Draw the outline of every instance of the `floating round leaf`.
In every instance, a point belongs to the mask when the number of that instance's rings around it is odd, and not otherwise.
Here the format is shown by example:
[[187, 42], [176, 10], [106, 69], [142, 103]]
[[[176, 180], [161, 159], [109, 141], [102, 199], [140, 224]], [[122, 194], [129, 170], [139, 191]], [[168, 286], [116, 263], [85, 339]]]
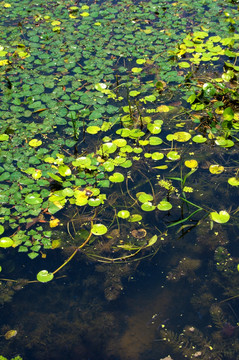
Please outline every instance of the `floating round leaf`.
[[109, 180], [114, 183], [123, 182], [124, 180], [124, 175], [118, 172], [115, 172], [113, 175], [109, 176]]
[[146, 59], [138, 59], [137, 58], [136, 63], [140, 65], [145, 63], [146, 61]]
[[141, 205], [141, 209], [148, 212], [148, 211], [152, 211], [155, 210], [156, 206], [155, 206], [150, 202], [148, 202], [150, 201], [146, 202]]
[[167, 154], [167, 158], [170, 160], [174, 161], [180, 159], [180, 156], [177, 151], [171, 151]]
[[171, 203], [167, 202], [169, 201], [163, 200], [157, 205], [157, 208], [162, 211], [167, 211], [171, 209], [172, 207]]
[[112, 161], [108, 160], [104, 163], [103, 162], [103, 166], [106, 171], [110, 172], [114, 170], [114, 165]]
[[154, 152], [153, 154], [152, 152], [152, 157], [150, 157], [154, 160], [160, 160], [164, 158], [164, 154], [159, 152]]
[[239, 177], [232, 177], [228, 179], [228, 183], [232, 186], [239, 186]]
[[193, 169], [197, 168], [198, 164], [197, 160], [193, 159], [189, 160], [187, 160], [184, 162], [185, 166], [191, 169]]
[[141, 203], [142, 203], [146, 202], [151, 201], [153, 200], [153, 196], [151, 194], [147, 194], [143, 192], [141, 193], [137, 193], [136, 196]]
[[101, 224], [94, 224], [91, 229], [91, 232], [95, 235], [99, 236], [100, 235], [104, 235], [107, 231], [107, 227], [105, 225]]
[[42, 141], [41, 140], [33, 139], [29, 141], [29, 145], [32, 147], [37, 147], [41, 145], [42, 145]]
[[212, 220], [218, 223], [225, 223], [229, 221], [230, 217], [229, 213], [227, 211], [223, 211], [223, 210], [218, 213], [216, 212], [211, 212], [210, 215]]
[[25, 198], [25, 202], [28, 204], [33, 205], [37, 205], [42, 203], [43, 201], [43, 200], [40, 196], [40, 194], [36, 193], [31, 193], [33, 194], [28, 194]]
[[98, 126], [88, 126], [86, 130], [86, 132], [88, 132], [90, 134], [96, 134], [102, 129]]
[[71, 197], [75, 194], [74, 193], [73, 189], [69, 188], [66, 188], [62, 190], [62, 195], [66, 197]]
[[218, 137], [215, 141], [216, 144], [220, 146], [225, 148], [234, 146], [234, 142], [233, 141], [229, 139], [225, 139], [224, 137]]
[[91, 159], [88, 157], [78, 157], [76, 160], [72, 161], [72, 165], [75, 166], [79, 166], [83, 168], [88, 168], [91, 164]]
[[129, 218], [130, 214], [131, 213], [127, 210], [123, 210], [119, 211], [117, 215], [118, 215], [118, 217], [125, 219]]
[[130, 96], [134, 97], [140, 94], [140, 92], [135, 90], [131, 91], [129, 93]]
[[110, 154], [115, 152], [117, 148], [117, 145], [116, 144], [112, 142], [107, 142], [109, 143], [104, 143], [101, 147], [101, 151], [104, 156], [105, 153]]
[[154, 123], [151, 123], [147, 124], [147, 129], [153, 134], [159, 134], [161, 131], [161, 126]]
[[13, 245], [14, 241], [9, 237], [4, 237], [0, 238], [0, 247], [5, 248], [11, 247]]
[[197, 135], [193, 137], [192, 140], [196, 143], [203, 143], [207, 141], [207, 138], [206, 138], [201, 135]]
[[215, 174], [219, 174], [223, 172], [224, 171], [224, 167], [219, 165], [210, 165], [209, 169], [210, 173]]
[[71, 174], [71, 169], [66, 165], [60, 165], [58, 169], [58, 173], [59, 171], [60, 175], [65, 176], [70, 176]]
[[149, 144], [152, 145], [158, 145], [162, 144], [163, 140], [161, 138], [152, 136], [150, 137], [149, 138]]
[[130, 70], [134, 73], [140, 73], [142, 70], [142, 68], [134, 67]]
[[118, 146], [116, 147], [123, 147], [127, 145], [127, 141], [125, 139], [119, 138], [121, 139], [116, 139], [112, 142]]
[[98, 198], [90, 198], [88, 201], [88, 205], [93, 207], [97, 207], [98, 206], [102, 203], [100, 199]]
[[129, 222], [140, 222], [142, 220], [142, 216], [139, 214], [132, 214], [128, 219]]
[[46, 270], [41, 270], [37, 275], [37, 280], [40, 282], [45, 283], [50, 281], [54, 278], [54, 274], [52, 273], [50, 273]]
[[191, 138], [191, 134], [187, 132], [177, 132], [173, 134], [174, 138], [174, 140], [175, 140], [179, 142], [185, 142], [189, 140]]

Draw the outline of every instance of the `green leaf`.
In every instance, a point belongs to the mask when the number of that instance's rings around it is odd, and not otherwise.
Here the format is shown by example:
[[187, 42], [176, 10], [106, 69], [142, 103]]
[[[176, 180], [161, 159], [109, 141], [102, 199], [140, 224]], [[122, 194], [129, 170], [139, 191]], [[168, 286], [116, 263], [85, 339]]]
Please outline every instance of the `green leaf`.
[[124, 175], [118, 172], [115, 172], [113, 175], [109, 176], [109, 180], [114, 183], [123, 182], [124, 180]]
[[60, 175], [65, 176], [70, 176], [71, 174], [71, 169], [66, 165], [60, 165], [58, 169], [58, 173], [59, 171]]
[[40, 270], [42, 271], [38, 272], [37, 276], [37, 280], [40, 282], [45, 283], [50, 281], [54, 278], [54, 274], [52, 273], [50, 273], [46, 270]]
[[229, 121], [233, 120], [234, 116], [234, 112], [231, 107], [227, 107], [223, 112], [223, 118], [228, 121]]
[[117, 215], [119, 215], [117, 216], [123, 219], [126, 219], [130, 217], [130, 212], [127, 210], [122, 210], [120, 211], [119, 211]]
[[33, 205], [37, 205], [42, 203], [43, 201], [43, 200], [40, 196], [40, 194], [36, 193], [31, 193], [33, 194], [28, 194], [25, 198], [25, 202], [28, 204]]
[[232, 186], [239, 186], [239, 177], [232, 177], [228, 179], [228, 183]]
[[0, 234], [1, 236], [4, 232], [4, 228], [1, 224], [0, 226]]
[[94, 224], [91, 229], [91, 231], [94, 235], [98, 236], [103, 235], [108, 231], [106, 226], [102, 224]]
[[14, 242], [10, 237], [4, 237], [0, 238], [0, 247], [3, 248], [7, 248], [12, 246]]
[[223, 210], [218, 213], [216, 212], [211, 212], [210, 215], [212, 220], [218, 223], [227, 223], [229, 221], [230, 217], [229, 213], [226, 211]]
[[0, 141], [7, 141], [9, 139], [9, 135], [5, 134], [1, 134], [0, 137]]
[[172, 204], [165, 200], [162, 200], [157, 206], [158, 209], [162, 211], [168, 211], [172, 208]]

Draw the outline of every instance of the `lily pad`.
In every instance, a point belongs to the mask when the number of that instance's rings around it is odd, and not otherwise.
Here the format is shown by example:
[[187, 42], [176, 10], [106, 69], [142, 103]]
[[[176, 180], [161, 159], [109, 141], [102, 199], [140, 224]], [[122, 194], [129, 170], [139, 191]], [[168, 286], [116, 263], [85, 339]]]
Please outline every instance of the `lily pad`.
[[197, 168], [198, 164], [197, 160], [193, 159], [189, 160], [186, 160], [184, 164], [185, 164], [185, 166], [191, 169], [193, 169]]
[[120, 211], [119, 211], [117, 215], [119, 215], [117, 216], [123, 219], [126, 219], [130, 217], [130, 212], [127, 210], [122, 210]]
[[239, 186], [239, 177], [232, 177], [228, 179], [228, 183], [232, 186]]
[[4, 237], [0, 238], [0, 247], [5, 248], [11, 247], [13, 245], [14, 241], [9, 237]]
[[139, 201], [142, 203], [146, 202], [151, 201], [153, 200], [153, 196], [151, 194], [147, 194], [143, 192], [141, 193], [137, 193], [136, 195]]
[[50, 273], [46, 270], [40, 270], [42, 271], [38, 272], [37, 276], [37, 280], [40, 282], [45, 283], [50, 281], [54, 278], [54, 274], [52, 273]]
[[115, 172], [113, 175], [109, 176], [109, 180], [114, 183], [116, 183], [123, 182], [124, 180], [124, 175], [118, 172]]
[[219, 174], [223, 172], [224, 171], [224, 167], [219, 165], [210, 165], [209, 169], [210, 173], [215, 174]]
[[203, 143], [207, 141], [207, 137], [206, 139], [202, 134], [201, 136], [200, 134], [195, 136], [191, 139], [196, 143]]
[[180, 156], [177, 151], [171, 151], [167, 154], [167, 158], [170, 160], [175, 161], [181, 158], [180, 157]]
[[40, 147], [38, 146], [42, 145], [42, 141], [41, 140], [33, 139], [30, 141], [29, 140], [29, 145], [32, 147]]
[[211, 212], [210, 215], [212, 220], [218, 223], [227, 223], [229, 221], [230, 217], [229, 213], [226, 211], [223, 210], [218, 213], [216, 212]]
[[42, 203], [43, 201], [43, 200], [40, 196], [40, 194], [36, 193], [32, 193], [34, 194], [28, 194], [25, 198], [25, 202], [28, 204], [33, 205], [37, 205]]
[[157, 206], [158, 209], [162, 211], [168, 211], [172, 208], [172, 204], [169, 202], [165, 200], [162, 200]]
[[106, 226], [102, 224], [94, 224], [91, 229], [91, 231], [93, 234], [98, 236], [103, 235], [108, 231]]

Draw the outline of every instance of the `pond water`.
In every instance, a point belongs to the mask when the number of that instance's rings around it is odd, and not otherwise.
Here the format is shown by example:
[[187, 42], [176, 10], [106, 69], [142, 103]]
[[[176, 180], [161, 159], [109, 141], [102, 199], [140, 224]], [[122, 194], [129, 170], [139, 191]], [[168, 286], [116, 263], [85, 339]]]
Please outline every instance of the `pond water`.
[[238, 131], [239, 127], [238, 62], [239, 35], [236, 30], [239, 22], [238, 1], [157, 1], [48, 1], [24, 0], [0, 3], [1, 20], [0, 63], [1, 82], [0, 159], [0, 298], [1, 310], [0, 333], [0, 359], [33, 360], [79, 359], [86, 360], [169, 360], [194, 359], [232, 360], [239, 359], [239, 320], [238, 185]]

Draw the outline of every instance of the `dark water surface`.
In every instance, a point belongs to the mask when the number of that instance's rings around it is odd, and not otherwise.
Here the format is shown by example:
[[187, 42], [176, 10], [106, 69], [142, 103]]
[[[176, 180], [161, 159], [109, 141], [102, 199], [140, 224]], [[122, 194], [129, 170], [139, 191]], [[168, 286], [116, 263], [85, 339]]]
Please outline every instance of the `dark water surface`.
[[[142, 223], [122, 225], [123, 242], [133, 230], [146, 229], [149, 239], [157, 234], [160, 244], [142, 252], [142, 258], [105, 263], [104, 259], [117, 254], [116, 233], [111, 232], [111, 237], [97, 240], [90, 251], [79, 250], [69, 264], [56, 274], [54, 280], [46, 284], [35, 282], [36, 275], [41, 269], [55, 270], [75, 251], [83, 237], [81, 231], [87, 222], [86, 218], [77, 217], [75, 208], [69, 205], [56, 215], [65, 226], [53, 238], [63, 237], [60, 249], [41, 250], [39, 256], [31, 260], [24, 251], [17, 253], [15, 248], [1, 249], [0, 258], [3, 270], [0, 285], [0, 355], [10, 358], [19, 355], [25, 360], [171, 360], [192, 359], [234, 360], [239, 359], [238, 325], [239, 321], [239, 285], [237, 267], [239, 260], [238, 241], [238, 224], [236, 215], [229, 224], [212, 224], [205, 211], [238, 209], [238, 187], [230, 188], [226, 179], [238, 165], [238, 142], [233, 148], [221, 149], [209, 141], [203, 145], [182, 145], [184, 155], [195, 151], [199, 165], [196, 175], [192, 174], [189, 183], [195, 190], [190, 200], [206, 209], [203, 214], [197, 213], [189, 221], [170, 228], [165, 236], [166, 227], [186, 217], [195, 209], [179, 200], [176, 193], [170, 194], [175, 212], [145, 212]], [[42, 138], [44, 147], [55, 153], [62, 149], [68, 154], [93, 152], [105, 134], [95, 138], [81, 130], [86, 124], [101, 126], [108, 116], [113, 124], [118, 117], [117, 103], [109, 98], [107, 104], [95, 93], [88, 98], [93, 84], [107, 82], [114, 86], [119, 80], [144, 84], [160, 79], [171, 84], [159, 98], [157, 105], [175, 104], [176, 112], [159, 114], [164, 121], [162, 133], [163, 138], [174, 129], [180, 130], [175, 119], [182, 104], [189, 110], [179, 86], [175, 86], [183, 76], [166, 58], [166, 50], [173, 49], [189, 32], [205, 30], [208, 26], [212, 34], [229, 35], [235, 25], [224, 20], [228, 10], [238, 24], [237, 2], [213, 1], [155, 1], [150, 2], [140, 1], [72, 2], [61, 1], [39, 2], [33, 1], [11, 2], [11, 9], [3, 3], [1, 27], [4, 34], [1, 38], [2, 44], [11, 56], [11, 66], [2, 72], [2, 87], [1, 132], [14, 137], [11, 153], [25, 145], [30, 139], [29, 130], [34, 138]], [[153, 187], [157, 196], [162, 197], [162, 190], [155, 179], [159, 171], [145, 158], [123, 172], [130, 182], [119, 187], [113, 185], [104, 191], [113, 205], [95, 215], [108, 225], [114, 222], [114, 196], [120, 203], [117, 209], [134, 208], [134, 199], [138, 191], [150, 193]], [[68, 14], [70, 6], [86, 6], [100, 6], [84, 28], [83, 16], [72, 25]], [[131, 73], [132, 67], [137, 66], [136, 59], [157, 56], [164, 60], [153, 65], [149, 62], [141, 77]], [[57, 30], [52, 31], [46, 26], [40, 34], [37, 29], [49, 19], [43, 16], [50, 16], [52, 21], [62, 21], [61, 36], [57, 37]], [[209, 173], [209, 164], [222, 164], [228, 169], [225, 178]], [[13, 157], [13, 165], [4, 153], [4, 171], [18, 163], [18, 168], [23, 167], [25, 152], [24, 147], [21, 156], [23, 160]], [[23, 228], [29, 214], [24, 213], [16, 228], [7, 228], [6, 237]], [[187, 131], [196, 129], [186, 112], [178, 117], [181, 122], [185, 121]], [[168, 175], [177, 179], [181, 174], [182, 163], [172, 166]], [[15, 169], [10, 171], [11, 177], [2, 178], [1, 192], [14, 180]], [[31, 52], [31, 56], [17, 62], [16, 48]], [[123, 99], [121, 106], [128, 106], [126, 85], [118, 90]], [[74, 127], [74, 115], [83, 109], [92, 111], [86, 117], [82, 112]], [[36, 153], [32, 153], [29, 166], [37, 167]], [[14, 328], [16, 335], [7, 339], [5, 334]], [[12, 212], [16, 208], [11, 196], [8, 204]], [[97, 22], [103, 22], [102, 31], [95, 30]], [[1, 214], [3, 224], [7, 212], [3, 206]], [[145, 100], [145, 108], [152, 110], [153, 105]], [[203, 76], [208, 68], [203, 66], [198, 72]], [[148, 42], [144, 35], [153, 32]], [[220, 60], [211, 72], [218, 71]], [[164, 139], [165, 149], [171, 149]], [[91, 256], [93, 249], [99, 258]], [[13, 214], [13, 218], [19, 220], [19, 215]], [[111, 230], [117, 230], [116, 221]], [[222, 301], [235, 295], [231, 301]], [[206, 200], [201, 205], [202, 195]], [[78, 139], [73, 141], [77, 131]], [[161, 151], [161, 145], [154, 149]], [[125, 199], [128, 193], [132, 199]]]

